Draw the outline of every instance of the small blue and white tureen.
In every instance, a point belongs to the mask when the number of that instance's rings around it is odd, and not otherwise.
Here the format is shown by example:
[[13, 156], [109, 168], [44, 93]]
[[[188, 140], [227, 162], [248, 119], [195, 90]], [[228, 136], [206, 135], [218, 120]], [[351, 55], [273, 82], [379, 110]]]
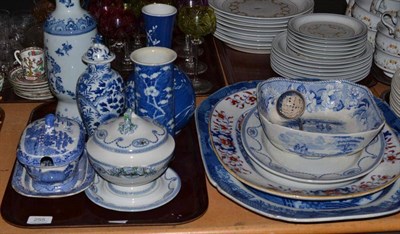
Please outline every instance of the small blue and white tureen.
[[88, 153], [90, 162], [100, 176], [110, 183], [124, 187], [134, 187], [148, 184], [163, 174], [166, 170], [171, 159], [172, 159], [175, 146], [175, 142], [172, 136], [167, 132], [166, 128], [151, 119], [143, 118], [138, 116], [128, 109], [124, 116], [109, 121], [99, 126], [86, 144], [86, 149]]
[[34, 182], [54, 184], [65, 183], [72, 179], [77, 172], [79, 159], [83, 152], [85, 144], [85, 132], [81, 125], [74, 120], [49, 114], [43, 118], [37, 120], [29, 124], [25, 129], [21, 137], [17, 152], [18, 161], [24, 166]]

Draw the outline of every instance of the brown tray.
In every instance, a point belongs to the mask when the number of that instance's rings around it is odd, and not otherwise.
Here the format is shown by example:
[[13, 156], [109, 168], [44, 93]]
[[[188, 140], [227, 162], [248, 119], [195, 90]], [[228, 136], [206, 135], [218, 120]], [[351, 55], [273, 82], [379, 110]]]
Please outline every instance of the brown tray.
[[[35, 228], [42, 227], [68, 227], [113, 226], [138, 225], [157, 225], [180, 224], [191, 221], [201, 216], [206, 210], [208, 206], [208, 200], [205, 175], [203, 165], [201, 161], [194, 121], [193, 118], [188, 125], [175, 137], [176, 142], [175, 157], [169, 166], [177, 172], [181, 179], [182, 183], [181, 189], [177, 196], [170, 202], [158, 208], [152, 210], [141, 212], [121, 212], [109, 210], [101, 207], [91, 202], [86, 196], [84, 192], [69, 197], [61, 198], [32, 198], [23, 196], [14, 191], [11, 185], [11, 180], [13, 173], [11, 173], [1, 206], [1, 213], [4, 219], [11, 224], [20, 227]], [[43, 117], [49, 113], [54, 113], [56, 104], [55, 102], [49, 102], [39, 106], [31, 112], [30, 121]], [[27, 224], [28, 218], [32, 217], [49, 216], [53, 218], [51, 224]]]
[[5, 113], [3, 109], [0, 107], [0, 131], [4, 122], [5, 117]]

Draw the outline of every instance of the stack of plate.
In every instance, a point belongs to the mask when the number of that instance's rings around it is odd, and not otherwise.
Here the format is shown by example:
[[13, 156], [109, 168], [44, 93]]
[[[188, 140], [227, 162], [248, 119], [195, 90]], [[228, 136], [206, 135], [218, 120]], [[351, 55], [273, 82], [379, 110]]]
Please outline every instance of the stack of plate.
[[[369, 218], [381, 216], [400, 211], [400, 180], [400, 161], [397, 153], [400, 149], [400, 143], [398, 137], [398, 121], [391, 110], [377, 98], [376, 101], [386, 118], [387, 123], [375, 139], [359, 154], [333, 158], [327, 157], [319, 159], [304, 158], [279, 150], [270, 143], [264, 133], [256, 109], [256, 87], [258, 83], [256, 81], [238, 83], [221, 89], [205, 99], [196, 110], [196, 124], [199, 135], [199, 143], [206, 171], [211, 183], [215, 186], [226, 196], [247, 208], [259, 214], [272, 218], [295, 222], [317, 222]], [[242, 100], [239, 105], [233, 105], [231, 100]]]
[[46, 76], [39, 78], [35, 80], [28, 80], [24, 77], [22, 67], [17, 67], [10, 71], [8, 79], [12, 86], [15, 94], [20, 97], [25, 99], [34, 100], [42, 100], [54, 98], [49, 88], [48, 80]]
[[394, 73], [394, 74], [392, 78], [390, 90], [389, 102], [391, 107], [396, 115], [400, 117], [400, 69]]
[[288, 22], [288, 30], [276, 36], [272, 43], [271, 60], [271, 66], [275, 72], [284, 77], [291, 78], [313, 78], [325, 80], [336, 79], [343, 79], [356, 82], [362, 80], [369, 74], [372, 64], [374, 48], [367, 40], [367, 26], [360, 21], [351, 17], [342, 15], [325, 13], [318, 13], [299, 16], [295, 17]]
[[263, 1], [251, 0], [247, 1], [223, 0], [210, 0], [209, 5], [215, 10], [217, 21], [217, 27], [214, 36], [224, 42], [230, 47], [243, 52], [259, 54], [269, 54], [271, 50], [272, 42], [276, 35], [286, 30], [288, 21], [295, 16], [312, 13], [314, 5], [314, 0], [290, 0], [268, 1]]

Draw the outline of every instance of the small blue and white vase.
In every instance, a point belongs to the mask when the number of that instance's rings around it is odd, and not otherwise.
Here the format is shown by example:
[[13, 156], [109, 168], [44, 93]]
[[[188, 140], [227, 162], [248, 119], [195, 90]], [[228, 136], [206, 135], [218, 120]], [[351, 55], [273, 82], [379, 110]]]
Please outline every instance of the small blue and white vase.
[[149, 117], [165, 127], [173, 137], [175, 134], [175, 125], [174, 121], [175, 117], [174, 84], [174, 65], [173, 63], [177, 57], [176, 52], [168, 48], [162, 47], [143, 47], [132, 52], [130, 57], [134, 64], [134, 71], [131, 75], [127, 84], [127, 108], [135, 109], [136, 114], [143, 117]]
[[87, 68], [78, 79], [76, 88], [78, 109], [84, 125], [89, 136], [93, 135], [98, 126], [108, 120], [119, 117], [125, 110], [125, 88], [124, 81], [120, 74], [111, 68], [111, 63], [115, 58], [115, 54], [110, 51], [105, 45], [100, 42], [98, 37], [93, 44], [82, 57], [83, 61], [88, 64]]
[[48, 78], [51, 90], [58, 100], [56, 111], [56, 115], [76, 120], [81, 123], [82, 121], [78, 109], [76, 101], [76, 86], [78, 78], [85, 71], [86, 65], [81, 61], [82, 53], [90, 47], [97, 33], [96, 21], [90, 14], [81, 7], [80, 0], [55, 0], [56, 8], [47, 18], [44, 25], [44, 46], [46, 54], [48, 73]]

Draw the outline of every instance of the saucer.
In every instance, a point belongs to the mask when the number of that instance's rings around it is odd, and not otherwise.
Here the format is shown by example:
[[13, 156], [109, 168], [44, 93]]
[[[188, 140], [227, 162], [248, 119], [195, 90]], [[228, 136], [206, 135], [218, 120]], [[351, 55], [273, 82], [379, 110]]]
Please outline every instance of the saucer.
[[400, 177], [400, 160], [397, 160], [396, 152], [400, 152], [400, 143], [395, 133], [389, 126], [385, 126], [382, 131], [386, 144], [383, 158], [377, 167], [361, 178], [344, 183], [332, 184], [315, 184], [298, 182], [280, 177], [259, 168], [257, 164], [249, 157], [241, 142], [241, 129], [245, 115], [257, 105], [256, 89], [244, 89], [239, 91], [230, 93], [226, 93], [226, 97], [215, 103], [210, 111], [210, 118], [206, 121], [209, 123], [208, 130], [208, 136], [213, 152], [218, 159], [227, 171], [235, 178], [246, 185], [267, 193], [287, 198], [292, 198], [306, 200], [316, 200], [320, 201], [325, 200], [353, 198], [373, 193], [391, 185]]
[[74, 195], [86, 189], [89, 185], [93, 183], [95, 173], [93, 169], [88, 161], [86, 154], [83, 154], [79, 160], [78, 171], [72, 178], [70, 181], [61, 185], [57, 185], [37, 182], [33, 181], [23, 165], [17, 160], [16, 161], [14, 172], [12, 180], [12, 186], [16, 192], [22, 195], [30, 197], [47, 198], [54, 198], [65, 197], [69, 196]]
[[179, 193], [181, 186], [181, 181], [177, 173], [169, 167], [164, 174], [154, 181], [146, 185], [136, 187], [125, 187], [114, 185], [106, 181], [101, 177], [96, 174], [94, 182], [85, 192], [89, 199], [96, 204], [107, 209], [126, 212], [134, 212], [150, 210], [161, 206], [172, 200]]
[[283, 151], [274, 146], [269, 140], [265, 134], [259, 120], [256, 108], [253, 108], [247, 115], [244, 120], [242, 128], [242, 133], [243, 145], [248, 154], [251, 159], [264, 169], [279, 176], [296, 181], [308, 183], [338, 183], [355, 179], [367, 174], [378, 166], [383, 157], [385, 144], [382, 132], [365, 148], [359, 153], [352, 155], [347, 155], [336, 157], [310, 158], [297, 155], [293, 153]]

